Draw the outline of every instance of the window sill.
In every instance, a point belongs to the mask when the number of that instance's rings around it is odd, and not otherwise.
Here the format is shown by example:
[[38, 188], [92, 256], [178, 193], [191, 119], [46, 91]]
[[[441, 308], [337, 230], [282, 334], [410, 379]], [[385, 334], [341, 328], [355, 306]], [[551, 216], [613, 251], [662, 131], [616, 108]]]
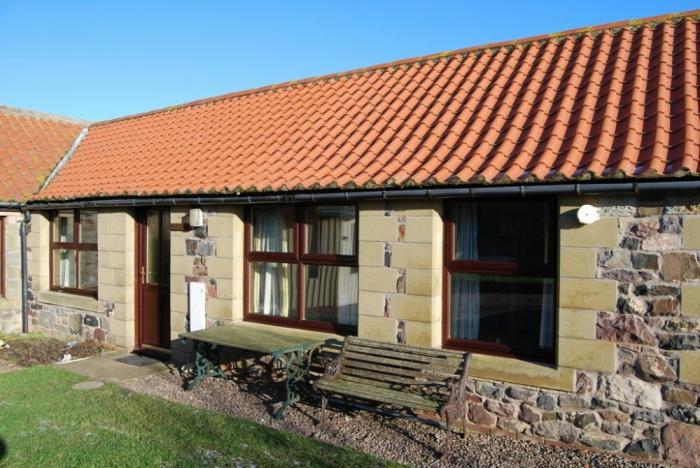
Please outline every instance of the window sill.
[[94, 312], [102, 312], [102, 307], [101, 302], [93, 297], [78, 295], [55, 291], [39, 291], [37, 297], [38, 302], [89, 311]]
[[565, 391], [573, 391], [575, 387], [575, 373], [574, 369], [530, 362], [512, 358], [480, 354], [473, 354], [469, 369], [469, 376], [476, 378], [495, 380], [518, 384]]

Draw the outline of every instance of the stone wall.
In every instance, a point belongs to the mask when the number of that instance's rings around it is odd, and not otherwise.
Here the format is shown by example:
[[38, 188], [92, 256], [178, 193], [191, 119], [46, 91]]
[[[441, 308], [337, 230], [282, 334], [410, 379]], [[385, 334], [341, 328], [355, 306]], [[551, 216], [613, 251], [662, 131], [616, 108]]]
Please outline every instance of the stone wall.
[[28, 233], [29, 289], [28, 293], [30, 330], [65, 339], [81, 339], [92, 338], [128, 348], [134, 347], [135, 332], [134, 323], [134, 277], [133, 273], [135, 242], [134, 238], [135, 226], [132, 212], [123, 210], [103, 210], [98, 213], [98, 298], [50, 291], [49, 267], [50, 257], [50, 223], [47, 213], [34, 212]]
[[[243, 314], [243, 280], [244, 232], [243, 209], [239, 207], [218, 207], [205, 210], [204, 226], [171, 232], [171, 317], [172, 359], [178, 362], [186, 361], [191, 350], [191, 343], [184, 343], [176, 340], [179, 333], [188, 330], [188, 297], [187, 284], [191, 282], [203, 282], [206, 286], [206, 327], [215, 326], [242, 320]], [[171, 223], [187, 225], [187, 209], [171, 211]]]
[[[132, 210], [103, 210], [98, 213], [98, 303], [102, 312], [105, 316], [104, 324], [101, 328], [109, 342], [118, 346], [130, 349], [135, 346], [135, 277], [134, 273], [135, 257], [135, 220]], [[93, 337], [97, 339], [102, 339], [102, 335], [98, 330], [94, 330]]]
[[0, 332], [5, 333], [16, 333], [21, 331], [21, 259], [19, 229], [22, 217], [18, 213], [12, 212], [0, 212], [0, 217], [4, 217], [4, 252], [5, 270], [4, 281], [5, 279], [4, 297], [0, 295]]
[[358, 331], [359, 336], [382, 341], [398, 342], [421, 346], [441, 346], [441, 307], [442, 223], [441, 219], [442, 205], [441, 201], [417, 200], [402, 202], [366, 202], [359, 205], [359, 308]]

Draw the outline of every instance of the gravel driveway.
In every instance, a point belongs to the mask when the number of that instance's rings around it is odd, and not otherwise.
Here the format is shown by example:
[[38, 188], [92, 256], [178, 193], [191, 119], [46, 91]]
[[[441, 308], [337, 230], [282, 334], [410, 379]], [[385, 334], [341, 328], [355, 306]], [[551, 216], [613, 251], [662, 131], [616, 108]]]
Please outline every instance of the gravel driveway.
[[186, 404], [221, 412], [231, 416], [248, 419], [267, 426], [298, 433], [318, 440], [368, 453], [409, 465], [439, 467], [556, 467], [571, 466], [608, 467], [641, 467], [654, 465], [635, 462], [616, 455], [558, 447], [498, 435], [469, 432], [466, 441], [454, 434], [449, 440], [445, 458], [438, 458], [435, 453], [444, 436], [444, 431], [415, 421], [386, 417], [363, 411], [345, 412], [329, 405], [326, 427], [317, 434], [313, 425], [320, 412], [318, 407], [301, 403], [286, 412], [284, 420], [276, 422], [271, 416], [271, 409], [280, 398], [280, 394], [270, 395], [269, 386], [260, 380], [238, 384], [231, 380], [207, 379], [191, 392], [183, 391], [181, 375], [175, 371], [134, 379], [122, 384], [125, 388], [141, 393], [153, 395]]

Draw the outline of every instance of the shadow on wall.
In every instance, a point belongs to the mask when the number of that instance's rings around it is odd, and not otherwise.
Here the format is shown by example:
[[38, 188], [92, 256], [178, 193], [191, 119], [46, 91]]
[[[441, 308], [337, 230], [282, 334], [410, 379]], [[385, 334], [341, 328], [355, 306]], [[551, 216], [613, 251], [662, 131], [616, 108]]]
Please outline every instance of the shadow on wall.
[[581, 223], [578, 221], [577, 214], [578, 209], [572, 209], [560, 214], [560, 229], [577, 229], [581, 227]]

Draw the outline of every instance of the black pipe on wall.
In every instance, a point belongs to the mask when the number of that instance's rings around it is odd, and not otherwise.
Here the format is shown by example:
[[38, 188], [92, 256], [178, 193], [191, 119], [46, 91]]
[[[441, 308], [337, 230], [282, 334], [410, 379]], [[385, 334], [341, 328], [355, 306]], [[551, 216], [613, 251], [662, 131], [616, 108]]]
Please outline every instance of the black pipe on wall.
[[384, 200], [468, 197], [474, 198], [489, 197], [580, 194], [643, 193], [688, 191], [700, 189], [700, 180], [668, 180], [662, 181], [611, 182], [524, 185], [428, 188], [410, 189], [387, 189], [325, 192], [311, 192], [210, 196], [108, 198], [67, 201], [43, 202], [31, 202], [27, 205], [33, 209], [141, 207], [145, 206], [174, 206], [233, 205], [282, 203], [300, 203], [334, 201]]

